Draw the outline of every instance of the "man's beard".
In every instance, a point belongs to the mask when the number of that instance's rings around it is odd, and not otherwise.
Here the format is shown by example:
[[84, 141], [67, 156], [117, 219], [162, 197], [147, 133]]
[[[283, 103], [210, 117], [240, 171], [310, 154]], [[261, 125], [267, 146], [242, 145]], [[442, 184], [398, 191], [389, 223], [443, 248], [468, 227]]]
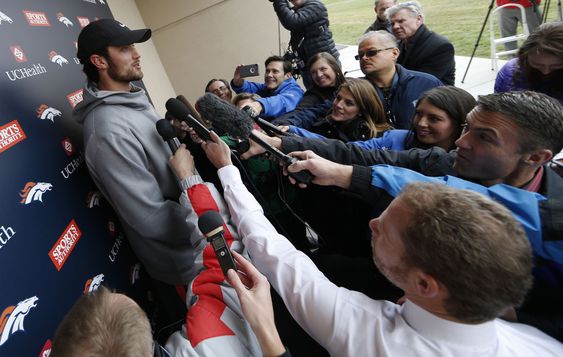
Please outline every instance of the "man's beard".
[[406, 276], [408, 272], [408, 268], [391, 267], [386, 265], [382, 263], [375, 253], [373, 255], [373, 261], [376, 267], [385, 278], [395, 286], [400, 287], [401, 283], [405, 281]]
[[135, 68], [129, 67], [121, 71], [117, 71], [114, 64], [110, 59], [109, 64], [108, 73], [109, 77], [118, 82], [130, 82], [140, 80], [144, 77], [142, 71], [135, 71]]

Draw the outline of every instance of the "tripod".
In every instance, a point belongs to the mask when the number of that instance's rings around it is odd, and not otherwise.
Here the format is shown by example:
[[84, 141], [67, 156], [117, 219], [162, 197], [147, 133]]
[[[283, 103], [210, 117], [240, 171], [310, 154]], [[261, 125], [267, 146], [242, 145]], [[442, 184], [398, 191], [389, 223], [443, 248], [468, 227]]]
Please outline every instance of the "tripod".
[[[495, 0], [491, 0], [486, 16], [484, 20], [473, 50], [469, 61], [463, 77], [460, 83], [464, 83], [466, 77], [469, 69], [478, 47], [484, 30], [494, 5]], [[535, 0], [531, 0], [533, 6], [541, 20], [540, 22], [545, 22], [547, 11], [544, 6], [543, 18], [539, 11], [539, 6]], [[561, 17], [561, 0], [558, 0], [559, 12]], [[547, 0], [545, 6], [549, 4], [550, 0]]]
[[[551, 0], [546, 0], [546, 1], [544, 4], [544, 8], [542, 20], [542, 24], [546, 22], [549, 9]], [[557, 19], [559, 21], [563, 21], [563, 16], [561, 0], [558, 0], [557, 7], [558, 14]]]

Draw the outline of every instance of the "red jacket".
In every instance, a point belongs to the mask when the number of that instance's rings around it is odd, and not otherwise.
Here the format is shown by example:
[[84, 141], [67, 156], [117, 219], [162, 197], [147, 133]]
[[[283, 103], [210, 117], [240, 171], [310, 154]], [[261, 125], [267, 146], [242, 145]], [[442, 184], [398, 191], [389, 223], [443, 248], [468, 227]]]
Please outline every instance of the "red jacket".
[[[529, 0], [496, 0], [496, 2], [497, 6], [501, 6], [506, 4], [515, 3], [519, 4], [526, 8], [534, 6], [533, 5], [533, 3]], [[536, 3], [539, 5], [541, 2], [541, 0], [536, 0]]]

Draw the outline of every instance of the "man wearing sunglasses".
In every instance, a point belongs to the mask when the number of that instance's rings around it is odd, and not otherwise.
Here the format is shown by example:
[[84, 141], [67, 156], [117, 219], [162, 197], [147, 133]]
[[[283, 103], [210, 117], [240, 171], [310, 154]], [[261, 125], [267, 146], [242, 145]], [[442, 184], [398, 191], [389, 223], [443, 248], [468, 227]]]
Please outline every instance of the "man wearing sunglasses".
[[396, 63], [400, 53], [396, 38], [385, 30], [367, 32], [361, 37], [356, 58], [360, 63], [360, 68], [367, 78], [374, 86], [383, 104], [387, 120], [391, 124], [397, 129], [409, 129], [414, 113], [416, 101], [422, 93], [429, 89], [442, 85], [441, 81], [429, 74], [409, 70]]

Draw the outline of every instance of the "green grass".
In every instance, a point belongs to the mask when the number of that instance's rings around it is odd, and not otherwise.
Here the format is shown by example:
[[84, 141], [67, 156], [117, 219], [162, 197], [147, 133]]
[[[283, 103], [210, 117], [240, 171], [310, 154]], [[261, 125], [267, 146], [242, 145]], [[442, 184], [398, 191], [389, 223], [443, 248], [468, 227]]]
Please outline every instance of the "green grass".
[[[491, 2], [490, 0], [422, 0], [427, 26], [432, 30], [446, 37], [453, 43], [456, 50], [456, 55], [470, 56], [474, 48], [479, 33]], [[356, 44], [358, 38], [373, 21], [375, 17], [372, 0], [323, 0], [329, 11], [331, 27], [335, 41], [340, 44]], [[476, 53], [476, 57], [489, 57], [489, 25], [488, 20]], [[556, 1], [551, 1], [547, 19], [552, 22], [557, 16]], [[543, 0], [540, 7], [543, 11]]]

